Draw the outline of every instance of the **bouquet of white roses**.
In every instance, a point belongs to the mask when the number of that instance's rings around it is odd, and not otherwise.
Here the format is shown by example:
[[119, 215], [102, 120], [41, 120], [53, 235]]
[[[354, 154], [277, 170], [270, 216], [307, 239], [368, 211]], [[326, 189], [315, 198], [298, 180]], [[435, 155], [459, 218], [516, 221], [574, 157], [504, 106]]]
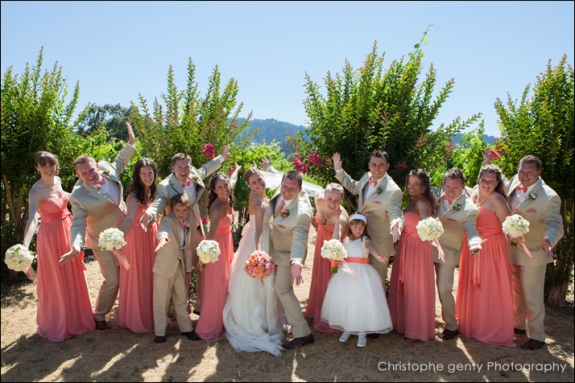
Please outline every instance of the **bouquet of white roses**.
[[438, 253], [440, 260], [444, 261], [444, 253], [440, 245], [438, 240], [444, 232], [443, 226], [440, 220], [432, 217], [425, 218], [427, 219], [419, 221], [416, 227], [419, 236], [422, 241], [429, 241], [438, 249]]
[[337, 273], [337, 261], [343, 261], [347, 256], [347, 252], [343, 244], [339, 240], [335, 239], [330, 239], [332, 240], [324, 241], [321, 251], [321, 257], [331, 260], [331, 273], [333, 274]]
[[432, 242], [436, 240], [443, 234], [444, 230], [442, 224], [439, 219], [430, 217], [420, 221], [419, 222], [416, 227], [419, 236], [422, 241], [430, 241]]
[[9, 248], [6, 252], [5, 258], [5, 262], [8, 268], [15, 271], [24, 271], [30, 267], [34, 259], [34, 256], [24, 245], [18, 244]]
[[[515, 214], [507, 217], [502, 225], [502, 229], [504, 233], [508, 235], [512, 239], [518, 239], [528, 256], [532, 258], [532, 256], [530, 252], [525, 245], [523, 235], [529, 232], [529, 227], [530, 223], [520, 215]], [[512, 242], [512, 245], [516, 246], [515, 242]]]
[[199, 259], [200, 270], [204, 268], [206, 263], [213, 263], [217, 262], [221, 253], [218, 242], [213, 240], [202, 240], [199, 244], [196, 249]]
[[104, 251], [120, 250], [126, 243], [124, 240], [124, 233], [116, 228], [109, 228], [100, 233], [98, 246]]
[[521, 216], [517, 214], [513, 214], [515, 215], [508, 216], [505, 220], [502, 226], [503, 232], [511, 238], [518, 238], [529, 232], [529, 222]]
[[123, 254], [121, 250], [123, 246], [127, 244], [124, 240], [124, 233], [117, 228], [109, 228], [100, 233], [99, 238], [98, 247], [103, 251], [111, 251], [114, 255], [118, 262], [122, 265], [128, 270], [130, 267], [129, 263]]

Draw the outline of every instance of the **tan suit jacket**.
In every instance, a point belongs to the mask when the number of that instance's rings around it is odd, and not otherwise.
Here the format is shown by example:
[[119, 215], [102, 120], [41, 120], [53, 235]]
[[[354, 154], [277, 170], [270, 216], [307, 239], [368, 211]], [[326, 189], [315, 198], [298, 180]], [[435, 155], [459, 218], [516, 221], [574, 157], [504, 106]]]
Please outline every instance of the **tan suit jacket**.
[[[455, 266], [459, 264], [463, 245], [463, 239], [466, 236], [469, 247], [473, 242], [477, 243], [482, 241], [476, 229], [476, 222], [479, 212], [475, 205], [467, 196], [463, 191], [460, 196], [454, 200], [449, 209], [439, 218], [444, 228], [444, 233], [439, 239], [440, 244], [445, 254], [445, 264]], [[434, 262], [440, 262], [437, 250], [434, 246]], [[440, 200], [443, 198], [443, 189], [435, 193], [439, 195]], [[438, 210], [435, 215], [438, 216]]]
[[[297, 197], [288, 205], [283, 208], [290, 213], [285, 219], [280, 214], [272, 220], [271, 225], [272, 228], [270, 236], [270, 254], [278, 266], [290, 266], [294, 262], [305, 263], [307, 252], [307, 244], [312, 215], [312, 209], [309, 197], [303, 189]], [[270, 204], [273, 214], [277, 208], [277, 203], [279, 192], [271, 199]]]
[[126, 145], [119, 154], [113, 164], [103, 161], [99, 162], [100, 172], [101, 176], [105, 178], [107, 182], [112, 182], [116, 185], [119, 192], [117, 199], [120, 202], [118, 207], [113, 202], [93, 188], [85, 184], [82, 180], [78, 180], [71, 194], [70, 201], [72, 207], [73, 221], [71, 229], [71, 237], [72, 245], [81, 249], [85, 245], [89, 248], [96, 248], [98, 244], [99, 236], [101, 232], [109, 228], [119, 228], [124, 220], [126, 208], [123, 198], [123, 189], [120, 179], [120, 175], [127, 165], [135, 150], [134, 146]]
[[162, 218], [157, 235], [158, 239], [164, 238], [168, 238], [169, 242], [157, 252], [156, 258], [154, 263], [153, 272], [167, 278], [172, 278], [175, 274], [179, 263], [181, 262], [182, 270], [188, 272], [192, 272], [191, 230], [196, 230], [186, 222], [186, 233], [185, 238], [182, 238], [182, 229], [176, 218], [170, 214]]
[[[189, 222], [194, 230], [201, 221], [201, 215], [198, 203], [206, 187], [202, 180], [215, 171], [220, 168], [225, 159], [220, 155], [213, 160], [203, 165], [200, 169], [192, 168], [189, 178], [196, 187], [196, 193], [194, 201], [191, 201], [192, 207], [189, 212], [186, 220]], [[164, 209], [169, 213], [169, 204], [170, 198], [177, 194], [183, 194], [184, 192], [180, 181], [172, 174], [160, 182], [157, 186], [155, 199], [147, 211], [152, 217], [152, 221], [156, 219], [158, 214]], [[205, 235], [202, 225], [200, 226], [203, 235]]]
[[368, 184], [368, 180], [371, 176], [370, 172], [364, 174], [360, 181], [355, 181], [344, 171], [336, 173], [336, 177], [341, 184], [354, 195], [359, 195], [358, 206], [358, 211], [367, 217], [368, 221], [367, 232], [380, 255], [384, 256], [388, 259], [395, 254], [395, 248], [393, 244], [393, 239], [389, 228], [399, 220], [399, 228], [403, 229], [403, 214], [401, 209], [402, 203], [402, 191], [389, 175], [386, 173], [379, 185], [381, 192], [375, 192], [364, 201], [363, 196], [363, 189]]
[[[552, 246], [555, 247], [564, 234], [563, 222], [560, 212], [561, 200], [554, 190], [547, 186], [540, 177], [530, 194], [534, 199], [529, 196], [517, 207], [515, 214], [519, 214], [529, 222], [529, 232], [524, 236], [526, 244], [534, 259], [529, 258], [524, 251], [522, 246], [510, 246], [510, 262], [513, 264], [532, 267], [536, 267], [544, 264], [553, 262], [553, 258], [548, 258], [545, 251], [542, 247], [541, 242], [544, 237], [548, 238]], [[519, 183], [516, 175], [510, 180], [509, 191], [509, 196], [512, 197]]]

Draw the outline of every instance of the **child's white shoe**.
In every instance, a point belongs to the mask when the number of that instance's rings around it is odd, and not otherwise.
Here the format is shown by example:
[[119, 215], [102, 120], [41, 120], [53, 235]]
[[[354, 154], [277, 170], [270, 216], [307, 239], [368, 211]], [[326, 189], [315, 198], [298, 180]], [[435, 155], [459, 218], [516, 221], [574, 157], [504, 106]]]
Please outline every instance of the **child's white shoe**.
[[366, 347], [367, 340], [365, 335], [360, 335], [358, 338], [357, 347], [364, 348], [362, 347]]
[[339, 341], [340, 342], [344, 343], [347, 342], [350, 337], [350, 333], [348, 332], [342, 332], [344, 333], [340, 336]]

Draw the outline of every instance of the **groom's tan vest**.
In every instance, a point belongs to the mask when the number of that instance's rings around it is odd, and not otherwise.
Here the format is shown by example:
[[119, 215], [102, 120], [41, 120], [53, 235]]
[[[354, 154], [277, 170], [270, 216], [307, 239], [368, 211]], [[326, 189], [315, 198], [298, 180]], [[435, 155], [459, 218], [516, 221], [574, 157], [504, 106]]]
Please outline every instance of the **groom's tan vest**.
[[81, 249], [85, 245], [89, 248], [97, 248], [98, 242], [98, 238], [101, 232], [109, 228], [119, 228], [124, 220], [126, 210], [126, 206], [123, 199], [123, 189], [120, 179], [120, 175], [127, 165], [135, 150], [133, 146], [126, 145], [119, 154], [113, 164], [103, 161], [99, 162], [100, 172], [101, 176], [105, 178], [107, 182], [112, 182], [116, 185], [119, 192], [117, 199], [119, 203], [117, 206], [110, 200], [95, 189], [85, 184], [81, 179], [77, 181], [71, 194], [70, 201], [72, 207], [73, 221], [71, 229], [71, 239], [72, 245]]

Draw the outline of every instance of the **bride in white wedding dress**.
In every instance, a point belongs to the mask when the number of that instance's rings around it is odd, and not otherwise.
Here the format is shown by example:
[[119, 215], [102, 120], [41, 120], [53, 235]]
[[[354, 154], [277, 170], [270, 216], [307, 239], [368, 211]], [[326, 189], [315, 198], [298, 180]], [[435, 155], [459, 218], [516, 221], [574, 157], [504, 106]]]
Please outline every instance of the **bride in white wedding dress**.
[[251, 352], [266, 351], [277, 356], [281, 356], [283, 333], [277, 296], [273, 288], [275, 279], [273, 275], [264, 280], [263, 285], [260, 280], [251, 278], [244, 270], [246, 259], [256, 250], [261, 250], [269, 254], [269, 245], [270, 221], [272, 212], [265, 194], [266, 184], [261, 172], [252, 167], [245, 172], [244, 178], [252, 190], [249, 199], [248, 213], [250, 218], [243, 231], [243, 235], [231, 266], [231, 273], [227, 296], [223, 312], [224, 334], [237, 352], [244, 351]]

